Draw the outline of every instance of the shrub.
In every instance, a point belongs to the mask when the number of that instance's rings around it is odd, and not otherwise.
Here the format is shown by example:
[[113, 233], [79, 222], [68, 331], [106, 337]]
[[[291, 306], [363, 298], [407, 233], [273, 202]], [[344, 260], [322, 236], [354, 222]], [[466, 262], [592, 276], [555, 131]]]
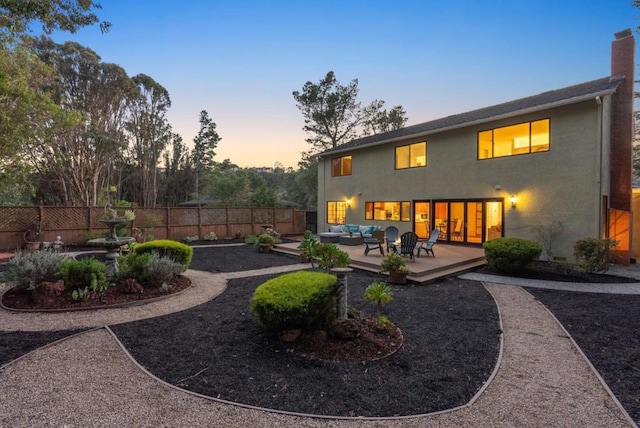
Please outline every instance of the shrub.
[[298, 328], [303, 329], [311, 329], [326, 325], [335, 316], [336, 304], [335, 287], [337, 280], [336, 276], [327, 273], [319, 272], [300, 271], [279, 276], [268, 281], [257, 287], [251, 300], [250, 309], [264, 329], [270, 332], [279, 333], [285, 330]]
[[103, 291], [108, 285], [106, 274], [107, 269], [105, 264], [93, 258], [80, 259], [82, 260], [69, 259], [62, 262], [60, 266], [60, 272], [65, 284], [65, 288], [70, 289], [83, 289], [90, 286], [95, 291]]
[[311, 258], [314, 254], [317, 247], [319, 243], [315, 237], [314, 233], [309, 230], [305, 230], [302, 240], [297, 248], [300, 250], [301, 254], [307, 257]]
[[168, 257], [162, 257], [155, 253], [151, 253], [147, 263], [147, 277], [142, 280], [138, 279], [139, 283], [157, 286], [162, 286], [162, 284], [171, 281], [183, 271], [183, 266], [179, 263], [174, 261]]
[[494, 239], [487, 241], [482, 244], [489, 267], [499, 271], [508, 272], [520, 270], [539, 257], [542, 252], [542, 246], [538, 243], [534, 241], [518, 238], [506, 237]]
[[14, 283], [16, 288], [28, 290], [34, 290], [39, 283], [46, 281], [53, 282], [60, 278], [59, 268], [65, 257], [58, 253], [47, 251], [37, 251], [29, 254], [16, 253], [9, 263], [8, 269], [2, 276], [1, 280], [4, 281]]
[[574, 245], [574, 255], [580, 267], [589, 273], [600, 272], [606, 272], [610, 264], [614, 262], [615, 258], [613, 251], [617, 245], [617, 241], [610, 239], [583, 238], [577, 241]]
[[134, 251], [118, 258], [119, 267], [118, 280], [135, 279], [139, 282], [143, 282], [149, 276], [148, 267], [149, 260], [153, 253], [145, 253], [139, 254]]
[[204, 235], [203, 240], [208, 241], [214, 241], [218, 239], [216, 233], [212, 231]]
[[260, 235], [259, 235], [256, 240], [254, 245], [259, 246], [273, 246], [276, 241], [276, 240], [272, 235], [265, 233]]
[[399, 254], [394, 252], [390, 252], [387, 257], [383, 259], [381, 263], [380, 272], [392, 272], [404, 273], [408, 274], [410, 271], [406, 264], [406, 260]]
[[155, 240], [139, 244], [134, 247], [134, 252], [138, 254], [157, 252], [162, 257], [168, 257], [174, 261], [181, 264], [183, 267], [183, 271], [187, 270], [192, 259], [193, 253], [193, 248], [181, 242], [170, 240]]
[[341, 250], [333, 243], [320, 243], [316, 246], [315, 253], [315, 257], [318, 262], [319, 267], [326, 270], [329, 270], [335, 267], [346, 267], [352, 262], [348, 254]]

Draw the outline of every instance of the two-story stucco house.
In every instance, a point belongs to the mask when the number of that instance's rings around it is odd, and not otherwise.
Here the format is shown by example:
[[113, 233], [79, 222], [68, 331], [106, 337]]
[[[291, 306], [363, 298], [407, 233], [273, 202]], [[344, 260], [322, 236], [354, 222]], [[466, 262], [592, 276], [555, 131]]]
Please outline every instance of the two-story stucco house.
[[504, 236], [522, 237], [543, 243], [546, 258], [573, 259], [573, 244], [579, 239], [588, 237], [617, 239], [621, 263], [630, 261], [632, 181], [633, 95], [635, 42], [630, 29], [615, 34], [612, 46], [611, 76], [460, 114], [354, 140], [319, 154], [318, 231], [328, 231], [329, 225], [346, 223], [396, 226], [401, 232], [412, 231], [425, 238], [431, 228], [441, 228], [440, 241], [478, 246], [486, 240]]

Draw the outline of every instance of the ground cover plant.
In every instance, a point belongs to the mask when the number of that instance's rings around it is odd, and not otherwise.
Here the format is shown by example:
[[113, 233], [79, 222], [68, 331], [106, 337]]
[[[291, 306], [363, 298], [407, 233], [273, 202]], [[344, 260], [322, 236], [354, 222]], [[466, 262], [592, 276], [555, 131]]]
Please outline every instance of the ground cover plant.
[[620, 295], [596, 293], [580, 293], [557, 290], [548, 290], [530, 288], [526, 289], [546, 306], [556, 317], [575, 340], [618, 399], [636, 423], [640, 425], [640, 330], [637, 325], [640, 318], [640, 295]]

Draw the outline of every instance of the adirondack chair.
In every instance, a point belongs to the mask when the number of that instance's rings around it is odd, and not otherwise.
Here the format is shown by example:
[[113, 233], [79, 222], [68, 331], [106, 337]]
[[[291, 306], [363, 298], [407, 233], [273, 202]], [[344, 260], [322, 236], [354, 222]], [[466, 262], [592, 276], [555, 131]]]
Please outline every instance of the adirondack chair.
[[379, 250], [382, 256], [384, 256], [383, 244], [385, 237], [384, 231], [380, 230], [375, 230], [377, 231], [372, 232], [372, 238], [367, 238], [363, 236], [362, 231], [360, 234], [365, 245], [365, 250], [364, 255], [367, 256], [370, 251], [375, 249]]
[[399, 230], [394, 226], [390, 226], [385, 229], [385, 236], [387, 252], [393, 251], [395, 252], [396, 251], [396, 247], [395, 242], [398, 238], [399, 234]]
[[421, 241], [417, 253], [417, 257], [420, 257], [421, 250], [425, 250], [426, 253], [429, 254], [429, 252], [435, 257], [433, 250], [433, 246], [437, 243], [437, 240], [440, 234], [440, 230], [436, 228], [436, 229], [432, 230], [429, 237], [426, 241]]
[[413, 232], [407, 232], [402, 234], [400, 238], [400, 255], [409, 255], [410, 259], [415, 261], [414, 256], [414, 252], [416, 248], [419, 236]]

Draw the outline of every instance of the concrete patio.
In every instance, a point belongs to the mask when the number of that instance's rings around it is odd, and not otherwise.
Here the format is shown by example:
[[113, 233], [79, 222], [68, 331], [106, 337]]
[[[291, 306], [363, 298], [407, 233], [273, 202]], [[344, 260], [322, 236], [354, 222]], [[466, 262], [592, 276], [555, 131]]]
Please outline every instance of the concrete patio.
[[[471, 247], [458, 245], [436, 244], [434, 249], [435, 256], [427, 255], [422, 251], [420, 257], [416, 257], [411, 262], [407, 256], [407, 264], [411, 270], [408, 279], [420, 283], [432, 281], [442, 277], [458, 274], [485, 264], [484, 249], [477, 247]], [[378, 273], [383, 257], [378, 250], [371, 250], [367, 256], [364, 255], [365, 245], [349, 245], [335, 244], [342, 250], [348, 253], [352, 261], [351, 267]], [[289, 254], [299, 254], [298, 242], [277, 244], [273, 250]]]

